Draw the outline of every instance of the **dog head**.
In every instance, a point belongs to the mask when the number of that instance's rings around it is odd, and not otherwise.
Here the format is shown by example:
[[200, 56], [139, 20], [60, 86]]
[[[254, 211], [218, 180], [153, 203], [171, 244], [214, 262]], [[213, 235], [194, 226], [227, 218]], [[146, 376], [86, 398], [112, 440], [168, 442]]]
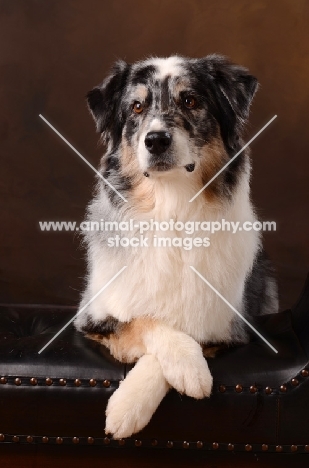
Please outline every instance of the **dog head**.
[[222, 56], [211, 55], [200, 59], [191, 59], [175, 56], [164, 59], [160, 58], [152, 58], [130, 65], [122, 61], [116, 63], [111, 73], [101, 85], [88, 93], [88, 104], [96, 123], [97, 129], [102, 135], [103, 140], [108, 146], [110, 154], [116, 155], [121, 144], [130, 150], [138, 165], [139, 170], [146, 175], [160, 175], [181, 168], [189, 173], [197, 170], [199, 166], [207, 164], [209, 149], [215, 143], [223, 147], [227, 158], [232, 156], [240, 149], [242, 129], [248, 117], [250, 104], [257, 87], [257, 81], [245, 68], [233, 64]]

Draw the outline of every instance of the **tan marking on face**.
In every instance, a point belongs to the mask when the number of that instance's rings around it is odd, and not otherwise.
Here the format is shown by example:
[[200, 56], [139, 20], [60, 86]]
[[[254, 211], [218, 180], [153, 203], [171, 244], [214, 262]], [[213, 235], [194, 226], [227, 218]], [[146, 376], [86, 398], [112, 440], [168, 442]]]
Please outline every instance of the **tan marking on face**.
[[143, 337], [145, 332], [150, 330], [154, 326], [155, 322], [153, 319], [147, 318], [138, 318], [140, 319], [135, 319], [128, 323], [120, 325], [118, 330], [107, 337], [99, 334], [87, 334], [86, 336], [91, 339], [97, 341], [107, 347], [115, 358], [119, 361], [129, 363], [136, 362], [140, 357], [146, 353], [146, 349], [143, 342]]
[[146, 99], [148, 94], [148, 90], [146, 86], [140, 84], [139, 86], [138, 84], [134, 90], [134, 92], [133, 99], [144, 102]]
[[[200, 153], [201, 156], [199, 168], [198, 172], [200, 177], [200, 182], [203, 186], [216, 175], [219, 170], [228, 162], [229, 158], [227, 154], [222, 141], [221, 138], [214, 138], [211, 142], [206, 144], [202, 149]], [[223, 175], [221, 174], [204, 190], [203, 194], [208, 202], [215, 202], [216, 199], [218, 199], [218, 185], [222, 179]]]
[[154, 195], [153, 182], [146, 177], [144, 175], [141, 171], [138, 161], [131, 147], [124, 141], [122, 142], [121, 171], [124, 176], [130, 178], [133, 186], [128, 197], [134, 209], [140, 213], [146, 213], [152, 210], [155, 204]]

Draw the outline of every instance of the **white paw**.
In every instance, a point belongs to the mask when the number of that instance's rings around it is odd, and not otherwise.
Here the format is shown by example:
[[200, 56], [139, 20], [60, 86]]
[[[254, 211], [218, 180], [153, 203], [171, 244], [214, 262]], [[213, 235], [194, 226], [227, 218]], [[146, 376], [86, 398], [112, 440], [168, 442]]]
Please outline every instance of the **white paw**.
[[144, 428], [148, 423], [163, 398], [169, 389], [169, 386], [164, 377], [159, 363], [155, 357], [151, 355], [144, 355], [139, 360], [135, 366], [121, 383], [119, 387], [110, 398], [106, 410], [106, 423], [105, 432], [112, 434], [115, 439], [128, 437]]
[[190, 337], [180, 334], [183, 336], [174, 336], [170, 344], [169, 351], [165, 350], [157, 356], [162, 368], [164, 376], [170, 385], [175, 388], [178, 392], [183, 393], [193, 398], [200, 399], [210, 396], [212, 388], [213, 380], [212, 376], [209, 370], [207, 362], [204, 357], [200, 345]]
[[142, 429], [149, 421], [152, 415], [152, 412], [149, 416], [145, 410], [144, 412], [142, 406], [139, 402], [139, 395], [130, 395], [123, 391], [122, 387], [123, 383], [114, 393], [109, 400], [106, 411], [106, 425], [105, 430], [106, 434], [112, 434], [115, 439], [128, 437]]

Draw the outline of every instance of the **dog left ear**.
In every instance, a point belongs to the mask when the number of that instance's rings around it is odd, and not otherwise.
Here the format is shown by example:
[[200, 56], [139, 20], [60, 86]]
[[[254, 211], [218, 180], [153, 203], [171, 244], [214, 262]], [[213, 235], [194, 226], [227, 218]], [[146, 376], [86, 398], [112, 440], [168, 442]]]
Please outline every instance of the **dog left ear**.
[[237, 143], [242, 132], [242, 128], [249, 116], [249, 111], [251, 103], [258, 86], [258, 82], [256, 78], [250, 74], [246, 68], [236, 65], [232, 63], [224, 57], [219, 55], [211, 55], [201, 59], [204, 64], [204, 71], [208, 77], [208, 86], [211, 88], [213, 97], [213, 111], [221, 129], [221, 133], [226, 146], [229, 150], [233, 151], [238, 147]]
[[100, 86], [93, 89], [87, 94], [87, 99], [88, 107], [95, 121], [96, 125], [97, 131], [101, 133], [104, 141], [106, 142], [110, 140], [110, 138], [115, 139], [118, 137], [122, 129], [122, 118], [120, 106], [121, 96], [125, 86], [130, 67], [126, 62], [119, 60], [113, 67], [110, 74], [103, 82]]

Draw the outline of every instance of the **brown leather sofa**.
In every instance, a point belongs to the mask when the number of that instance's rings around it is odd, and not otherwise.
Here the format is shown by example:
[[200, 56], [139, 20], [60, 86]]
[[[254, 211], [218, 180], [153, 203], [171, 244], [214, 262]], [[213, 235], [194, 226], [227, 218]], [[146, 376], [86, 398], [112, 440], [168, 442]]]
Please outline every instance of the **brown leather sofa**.
[[211, 398], [198, 401], [178, 394], [174, 389], [166, 396], [150, 423], [143, 431], [128, 439], [114, 440], [104, 434], [104, 413], [108, 398], [117, 387], [130, 368], [114, 360], [106, 348], [95, 342], [86, 339], [71, 326], [66, 329], [41, 355], [37, 353], [75, 314], [75, 308], [38, 306], [0, 306], [0, 384], [1, 444], [89, 445], [107, 447], [138, 448], [143, 447], [153, 451], [161, 448], [203, 451], [266, 452], [309, 453], [309, 434], [308, 430], [309, 414], [308, 396], [309, 384], [309, 276], [298, 303], [290, 310], [256, 319], [255, 325], [279, 351], [277, 355], [258, 339], [253, 336], [249, 344], [224, 351], [208, 363], [215, 378]]

